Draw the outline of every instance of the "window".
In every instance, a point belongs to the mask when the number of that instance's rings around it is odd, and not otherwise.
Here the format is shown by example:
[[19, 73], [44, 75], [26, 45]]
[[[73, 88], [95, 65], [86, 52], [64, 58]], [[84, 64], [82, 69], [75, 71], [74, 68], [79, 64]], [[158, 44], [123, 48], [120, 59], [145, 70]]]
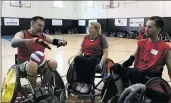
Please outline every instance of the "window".
[[1, 1], [4, 3], [10, 3], [10, 1]]
[[87, 6], [88, 8], [92, 8], [94, 5], [94, 1], [87, 1]]
[[63, 1], [55, 1], [53, 2], [54, 6], [54, 7], [63, 8]]
[[19, 2], [16, 0], [14, 1], [1, 1], [4, 3], [10, 3], [11, 2], [12, 3]]
[[21, 0], [12, 0], [8, 1], [1, 1], [6, 4], [10, 4], [12, 6], [20, 6], [21, 4]]

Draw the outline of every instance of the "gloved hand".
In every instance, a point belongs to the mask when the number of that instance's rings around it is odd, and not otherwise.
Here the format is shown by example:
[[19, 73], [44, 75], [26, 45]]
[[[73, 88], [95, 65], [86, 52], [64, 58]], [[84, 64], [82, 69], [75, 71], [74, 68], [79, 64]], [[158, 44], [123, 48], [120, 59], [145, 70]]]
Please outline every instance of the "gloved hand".
[[131, 86], [130, 86], [124, 90], [124, 91], [121, 95], [119, 99], [118, 103], [130, 103], [130, 101], [137, 92], [140, 91], [142, 93], [146, 91], [146, 86], [143, 84], [137, 83], [139, 84], [135, 84]]
[[63, 46], [67, 45], [67, 41], [63, 40], [59, 40], [58, 42], [58, 46], [57, 47]]
[[46, 48], [50, 49], [51, 50], [50, 46], [45, 42], [41, 39], [36, 39], [35, 42], [45, 47]]

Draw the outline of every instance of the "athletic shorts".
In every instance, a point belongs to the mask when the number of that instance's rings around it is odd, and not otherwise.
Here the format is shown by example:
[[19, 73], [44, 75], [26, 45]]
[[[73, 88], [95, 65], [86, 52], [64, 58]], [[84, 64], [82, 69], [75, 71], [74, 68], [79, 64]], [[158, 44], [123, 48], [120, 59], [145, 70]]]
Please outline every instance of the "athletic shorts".
[[[26, 64], [30, 61], [26, 61], [22, 63], [18, 63], [18, 65], [20, 69], [20, 73], [24, 75], [27, 75], [26, 68]], [[44, 64], [44, 65], [43, 65], [40, 67], [38, 67], [37, 72], [37, 74], [44, 74], [45, 72], [45, 68], [42, 68], [46, 65], [45, 64], [49, 62], [49, 60], [46, 60]]]

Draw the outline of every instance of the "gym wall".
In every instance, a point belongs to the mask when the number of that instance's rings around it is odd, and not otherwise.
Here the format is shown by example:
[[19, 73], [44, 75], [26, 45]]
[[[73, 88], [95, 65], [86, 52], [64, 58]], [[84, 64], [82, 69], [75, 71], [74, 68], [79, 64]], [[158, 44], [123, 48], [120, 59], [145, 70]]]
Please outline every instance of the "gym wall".
[[[78, 33], [86, 33], [86, 29], [88, 26], [88, 20], [91, 20], [89, 19], [83, 19], [86, 20], [86, 25], [84, 26], [78, 26], [78, 20], [67, 19], [63, 19], [63, 25], [61, 26], [52, 26], [52, 19], [45, 19], [45, 26], [44, 30], [49, 30], [49, 32], [54, 34], [55, 33], [55, 29], [60, 29], [61, 33], [66, 34], [67, 34], [69, 29], [73, 29], [76, 28], [78, 29]], [[113, 18], [109, 18], [111, 19], [97, 19], [97, 21], [101, 24], [102, 28], [103, 31], [106, 32], [110, 33], [111, 32], [115, 32], [119, 30], [122, 31], [137, 31], [138, 29], [138, 27], [130, 27], [129, 25], [127, 26], [115, 26], [115, 19]], [[30, 26], [30, 22], [31, 18], [19, 18], [20, 24], [19, 26], [4, 26], [4, 17], [2, 17], [1, 20], [2, 21], [1, 32], [2, 35], [13, 35], [17, 32], [24, 29], [28, 29]], [[165, 23], [164, 30], [164, 32], [171, 32], [171, 28], [170, 30], [171, 24], [171, 17], [165, 17], [163, 18]], [[144, 18], [145, 23], [148, 19], [148, 17], [144, 17]], [[128, 18], [127, 23], [128, 24], [129, 24], [130, 18]]]
[[[103, 4], [105, 5], [109, 5], [109, 1], [94, 1], [94, 6], [90, 8], [87, 7], [87, 5], [86, 1], [79, 1], [77, 2], [76, 11], [77, 16], [76, 17], [80, 19], [84, 19], [99, 18], [124, 18], [141, 17], [148, 17], [156, 15], [164, 17], [171, 17], [171, 13], [168, 11], [171, 10], [171, 1], [123, 1], [116, 1], [114, 0], [114, 7], [116, 8], [107, 9], [103, 9]], [[116, 3], [119, 2], [119, 7], [116, 7]]]
[[[54, 34], [55, 33], [55, 29], [60, 29], [61, 33], [65, 34], [69, 32], [66, 30], [71, 29], [78, 28], [78, 20], [65, 19], [61, 20], [63, 21], [63, 25], [61, 26], [52, 26], [52, 19], [45, 19], [45, 26], [44, 31], [47, 30], [49, 30], [49, 32]], [[30, 28], [30, 22], [31, 18], [19, 18], [19, 26], [4, 26], [4, 17], [2, 17], [1, 20], [2, 21], [1, 32], [2, 35], [13, 35], [17, 32], [21, 30], [28, 29]], [[82, 30], [81, 26], [80, 29], [81, 30]], [[83, 29], [85, 29], [84, 27]]]
[[[50, 30], [50, 33], [54, 33], [56, 29], [60, 29], [62, 34], [63, 33], [68, 33], [68, 29], [70, 29], [77, 28], [79, 33], [86, 33], [86, 31], [88, 24], [88, 20], [93, 19], [97, 19], [98, 22], [101, 23], [103, 32], [109, 32], [107, 33], [113, 32], [118, 30], [125, 31], [123, 30], [129, 31], [139, 29], [136, 27], [131, 27], [127, 26], [123, 27], [114, 26], [115, 18], [128, 18], [128, 23], [129, 25], [129, 20], [130, 18], [139, 17], [143, 17], [145, 18], [145, 22], [147, 21], [148, 17], [155, 15], [162, 16], [164, 17], [165, 24], [164, 31], [166, 31], [171, 32], [171, 13], [167, 11], [171, 9], [171, 5], [170, 7], [171, 1], [141, 1], [131, 2], [124, 5], [122, 4], [119, 8], [109, 9], [103, 9], [102, 6], [104, 4], [108, 4], [108, 2], [106, 1], [94, 1], [94, 5], [92, 8], [88, 8], [87, 5], [86, 1], [64, 1], [64, 8], [54, 8], [53, 5], [53, 1], [28, 1], [32, 3], [32, 7], [30, 8], [24, 8], [14, 7], [8, 6], [10, 5], [6, 3], [2, 3], [2, 19], [1, 17], [2, 25], [1, 30], [2, 35], [13, 35], [20, 30], [27, 29], [30, 27], [30, 20], [32, 16], [39, 15], [45, 17], [45, 30]], [[4, 17], [15, 17], [19, 18], [20, 22], [20, 26], [4, 26]], [[62, 19], [63, 21], [63, 25], [61, 26], [52, 26], [52, 19]], [[87, 21], [85, 26], [78, 26], [78, 19], [82, 19]], [[22, 1], [25, 2], [29, 2], [27, 1]], [[118, 1], [121, 2], [125, 2], [123, 1]]]
[[61, 8], [58, 8], [53, 6], [53, 1], [22, 1], [22, 3], [26, 3], [30, 2], [31, 4], [31, 8], [22, 7], [22, 8], [10, 6], [10, 3], [6, 3], [5, 1], [2, 1], [2, 17], [11, 17], [26, 18], [30, 18], [36, 15], [42, 16], [46, 18], [52, 18], [69, 19], [75, 19], [75, 1], [63, 1], [63, 6], [65, 7]]
[[[101, 23], [102, 27], [102, 30], [109, 33], [111, 32], [115, 32], [119, 30], [122, 31], [129, 31], [127, 32], [132, 31], [137, 31], [138, 29], [138, 27], [130, 27], [129, 25], [125, 26], [115, 26], [115, 19], [113, 18], [109, 19], [97, 19], [98, 22]], [[171, 34], [171, 28], [170, 30], [171, 24], [171, 17], [163, 17], [165, 24], [164, 28], [164, 32], [170, 32]], [[147, 21], [149, 17], [141, 17], [144, 18], [144, 23], [146, 23], [146, 21]], [[128, 18], [127, 23], [128, 24], [129, 24], [130, 18]]]
[[[25, 8], [13, 7], [8, 4], [10, 3], [4, 3], [4, 1], [2, 1], [2, 17], [15, 17], [26, 18], [30, 18], [36, 15], [38, 15], [42, 16], [46, 18], [53, 18], [72, 19], [82, 19], [101, 18], [123, 18], [142, 17], [149, 17], [155, 15], [166, 17], [171, 17], [171, 13], [167, 11], [171, 9], [171, 1], [127, 1], [127, 3], [123, 3], [126, 1], [119, 1], [120, 5], [121, 6], [111, 9], [103, 9], [103, 4], [109, 4], [109, 1], [94, 1], [94, 6], [90, 8], [88, 7], [87, 6], [87, 1], [63, 1], [64, 8], [57, 8], [53, 7], [53, 1], [21, 1], [24, 3], [31, 2], [31, 8]], [[114, 1], [115, 4], [118, 1]]]

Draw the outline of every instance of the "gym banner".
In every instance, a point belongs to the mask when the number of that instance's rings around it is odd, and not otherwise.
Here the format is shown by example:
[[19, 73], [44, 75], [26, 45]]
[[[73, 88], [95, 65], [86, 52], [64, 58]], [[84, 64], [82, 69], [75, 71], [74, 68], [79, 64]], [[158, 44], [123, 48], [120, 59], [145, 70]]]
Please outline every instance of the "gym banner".
[[139, 27], [140, 23], [142, 27], [144, 24], [144, 18], [133, 18], [135, 19], [130, 19], [130, 27]]
[[19, 18], [4, 18], [4, 25], [7, 26], [19, 26]]
[[127, 19], [115, 19], [115, 26], [127, 26]]
[[52, 26], [62, 26], [62, 20], [56, 20], [52, 19]]
[[78, 25], [81, 26], [85, 26], [86, 22], [85, 20], [79, 20]]

